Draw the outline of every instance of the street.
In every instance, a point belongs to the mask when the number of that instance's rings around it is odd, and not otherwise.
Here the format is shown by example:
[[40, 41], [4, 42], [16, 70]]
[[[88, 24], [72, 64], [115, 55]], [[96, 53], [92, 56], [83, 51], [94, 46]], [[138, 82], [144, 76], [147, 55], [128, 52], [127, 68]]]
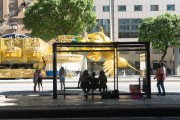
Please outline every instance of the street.
[[[33, 85], [34, 85], [32, 81], [34, 80], [30, 79], [20, 79], [18, 80], [1, 80], [0, 83], [0, 94], [2, 94], [2, 95], [8, 92], [10, 95], [10, 93], [15, 94], [16, 91], [33, 91]], [[129, 85], [132, 84], [138, 84], [138, 76], [124, 76], [119, 79], [118, 87], [119, 91], [128, 92], [129, 92]], [[168, 77], [164, 84], [165, 86], [166, 92], [175, 93], [180, 93], [180, 77]], [[43, 81], [43, 90], [44, 92], [48, 91], [52, 93], [53, 89], [53, 80], [51, 79], [46, 79], [44, 80]], [[79, 78], [67, 78], [66, 81], [66, 87], [77, 87], [78, 82], [77, 79]], [[157, 80], [152, 79], [153, 77], [151, 79], [151, 91], [153, 92], [157, 92], [156, 81]], [[114, 83], [112, 79], [108, 79], [108, 83], [107, 83], [109, 91], [114, 89]], [[60, 84], [58, 79], [57, 82], [57, 89], [60, 90]]]

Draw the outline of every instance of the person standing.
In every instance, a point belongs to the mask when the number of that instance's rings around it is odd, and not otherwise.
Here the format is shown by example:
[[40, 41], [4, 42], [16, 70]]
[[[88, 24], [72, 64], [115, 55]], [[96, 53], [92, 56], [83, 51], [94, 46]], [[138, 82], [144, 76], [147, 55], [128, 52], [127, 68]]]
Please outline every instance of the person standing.
[[43, 91], [43, 87], [42, 82], [43, 76], [41, 70], [39, 70], [38, 73], [38, 87], [40, 92], [40, 88], [41, 86], [41, 91]]
[[65, 73], [66, 75], [65, 71], [66, 72], [63, 66], [62, 66], [59, 71], [60, 80], [61, 92], [63, 87], [64, 89], [65, 87]]
[[36, 90], [36, 88], [38, 80], [38, 75], [39, 77], [38, 70], [37, 68], [34, 73], [33, 84], [34, 82], [34, 87], [33, 88], [34, 92], [38, 92]]
[[[158, 92], [157, 96], [165, 96], [166, 95], [165, 92], [164, 83], [165, 77], [163, 65], [162, 67], [161, 64], [158, 64], [158, 68], [156, 73], [156, 77], [155, 75], [154, 79], [157, 79], [157, 84]], [[161, 91], [162, 88], [162, 93]]]

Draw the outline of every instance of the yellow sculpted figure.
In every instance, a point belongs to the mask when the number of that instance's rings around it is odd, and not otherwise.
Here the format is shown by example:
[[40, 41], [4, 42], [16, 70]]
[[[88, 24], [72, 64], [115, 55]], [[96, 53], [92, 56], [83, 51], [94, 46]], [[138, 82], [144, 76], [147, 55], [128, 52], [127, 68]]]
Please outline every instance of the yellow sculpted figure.
[[[98, 61], [101, 60], [102, 57], [105, 58], [104, 66], [103, 68], [107, 75], [113, 76], [114, 74], [114, 53], [112, 52], [90, 52], [87, 54], [87, 58], [88, 58], [94, 61]], [[113, 41], [111, 40], [110, 39], [110, 38], [105, 35], [102, 27], [100, 27], [100, 32], [92, 33], [93, 34], [88, 34], [88, 40], [91, 42], [99, 42], [108, 43]], [[129, 67], [139, 72], [138, 70], [129, 64], [127, 60], [121, 57], [118, 57], [118, 68], [125, 68]], [[109, 49], [107, 48], [101, 48], [104, 49]]]
[[[58, 36], [58, 41], [62, 43], [65, 42], [87, 42], [104, 43], [109, 43], [113, 41], [110, 38], [104, 34], [104, 31], [102, 27], [100, 27], [100, 31], [98, 32], [92, 33], [87, 35], [87, 38], [85, 38], [81, 36], [74, 36], [68, 35], [70, 36], [62, 35]], [[86, 56], [87, 56], [87, 58], [93, 61], [98, 61], [102, 59], [103, 58], [105, 59], [104, 66], [104, 70], [106, 73], [107, 74], [113, 76], [114, 74], [114, 53], [112, 52], [88, 52]], [[127, 62], [124, 58], [118, 57], [118, 68], [124, 68], [129, 67], [137, 71], [138, 71]], [[94, 50], [92, 49], [99, 50], [107, 50], [111, 48], [93, 48], [83, 47], [81, 48], [73, 48], [75, 49], [90, 50], [88, 49]], [[67, 48], [60, 48], [63, 49], [69, 49]]]
[[9, 40], [4, 40], [4, 44], [6, 48], [3, 53], [3, 57], [6, 57], [4, 58], [9, 57], [21, 57], [22, 55], [22, 51], [20, 47], [18, 46], [20, 46], [20, 42], [16, 39], [7, 39]]

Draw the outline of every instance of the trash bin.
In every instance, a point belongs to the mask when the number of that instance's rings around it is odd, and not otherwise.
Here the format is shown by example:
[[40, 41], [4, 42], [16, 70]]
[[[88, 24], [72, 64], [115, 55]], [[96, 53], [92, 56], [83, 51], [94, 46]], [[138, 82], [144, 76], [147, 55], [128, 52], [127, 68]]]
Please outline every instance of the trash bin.
[[137, 84], [130, 84], [129, 89], [131, 94], [130, 97], [132, 99], [141, 99], [142, 97], [141, 91], [140, 90], [140, 86]]

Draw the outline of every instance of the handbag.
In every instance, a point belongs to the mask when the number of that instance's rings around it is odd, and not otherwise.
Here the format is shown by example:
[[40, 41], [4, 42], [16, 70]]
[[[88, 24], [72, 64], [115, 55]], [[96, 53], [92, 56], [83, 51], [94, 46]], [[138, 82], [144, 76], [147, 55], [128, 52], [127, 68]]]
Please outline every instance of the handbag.
[[111, 99], [112, 98], [112, 94], [111, 91], [104, 91], [106, 92], [102, 92], [102, 94], [101, 98], [104, 99]]

